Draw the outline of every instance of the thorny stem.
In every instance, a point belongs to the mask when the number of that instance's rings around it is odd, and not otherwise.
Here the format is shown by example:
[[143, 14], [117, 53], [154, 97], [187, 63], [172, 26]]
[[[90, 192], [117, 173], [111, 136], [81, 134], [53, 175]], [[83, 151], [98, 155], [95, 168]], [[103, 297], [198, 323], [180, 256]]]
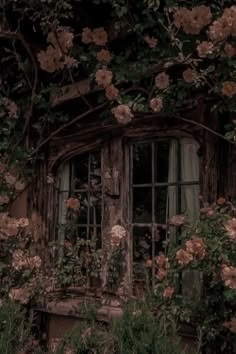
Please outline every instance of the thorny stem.
[[56, 135], [64, 129], [69, 126], [75, 123], [81, 119], [89, 115], [98, 111], [102, 108], [106, 106], [108, 102], [103, 102], [103, 103], [99, 105], [96, 107], [90, 109], [78, 116], [66, 123], [62, 125], [57, 129], [54, 131], [44, 140], [35, 148], [31, 154], [31, 156], [37, 153], [42, 146], [43, 146], [49, 141]]
[[158, 118], [166, 117], [173, 118], [198, 126], [203, 129], [219, 137], [224, 140], [233, 145], [236, 145], [236, 142], [228, 139], [223, 135], [210, 128], [203, 124], [196, 121], [191, 120], [178, 115], [170, 114], [146, 114], [145, 117], [149, 118], [153, 117], [153, 118], [157, 117]]
[[[81, 95], [81, 93], [78, 87], [76, 86], [75, 81], [72, 74], [71, 70], [67, 65], [68, 74], [69, 72], [70, 79], [74, 87], [77, 92], [78, 96], [82, 99], [89, 109], [92, 109], [92, 107], [83, 95]], [[60, 42], [56, 31], [54, 30], [53, 32], [55, 36], [57, 43], [64, 57], [66, 54], [63, 49]]]

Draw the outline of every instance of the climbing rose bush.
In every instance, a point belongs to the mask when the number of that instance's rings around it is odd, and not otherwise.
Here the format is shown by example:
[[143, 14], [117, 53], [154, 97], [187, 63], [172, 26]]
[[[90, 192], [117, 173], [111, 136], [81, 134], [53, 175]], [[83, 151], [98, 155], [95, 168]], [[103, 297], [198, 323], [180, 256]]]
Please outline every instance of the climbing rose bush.
[[193, 323], [202, 337], [202, 340], [212, 344], [230, 346], [235, 335], [236, 293], [236, 217], [236, 207], [221, 196], [216, 202], [210, 205], [202, 202], [200, 220], [194, 224], [188, 221], [187, 215], [178, 215], [169, 219], [169, 230], [175, 228], [178, 241], [175, 246], [169, 243], [166, 248], [166, 252], [158, 256], [155, 261], [156, 281], [155, 293], [161, 305], [167, 310], [171, 306], [174, 314], [180, 321]]

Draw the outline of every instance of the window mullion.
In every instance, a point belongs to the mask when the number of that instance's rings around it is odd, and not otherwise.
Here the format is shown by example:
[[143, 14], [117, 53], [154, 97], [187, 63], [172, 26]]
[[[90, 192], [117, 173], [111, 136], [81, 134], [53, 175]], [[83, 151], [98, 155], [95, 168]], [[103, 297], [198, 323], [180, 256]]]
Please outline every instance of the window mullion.
[[155, 175], [154, 170], [155, 172], [155, 160], [154, 156], [155, 152], [155, 146], [153, 142], [152, 143], [152, 161], [151, 159], [152, 164], [151, 169], [152, 167], [152, 288], [154, 288], [155, 267], [154, 265], [155, 251], [155, 235], [156, 231], [155, 220]]

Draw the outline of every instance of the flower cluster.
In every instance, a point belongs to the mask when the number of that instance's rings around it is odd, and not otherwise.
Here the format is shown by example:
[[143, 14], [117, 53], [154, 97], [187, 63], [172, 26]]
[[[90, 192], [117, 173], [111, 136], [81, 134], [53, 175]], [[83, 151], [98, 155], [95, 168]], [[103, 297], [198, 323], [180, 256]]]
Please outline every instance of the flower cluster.
[[183, 7], [179, 8], [174, 14], [174, 24], [177, 28], [181, 28], [182, 26], [183, 31], [187, 34], [199, 34], [203, 27], [207, 26], [211, 21], [212, 19], [212, 15], [211, 11], [209, 7], [204, 5], [200, 5], [202, 6], [193, 7], [191, 11]]
[[29, 224], [29, 220], [26, 218], [22, 218], [18, 219], [10, 217], [7, 213], [0, 213], [0, 239], [4, 240], [8, 238], [9, 237], [16, 236], [22, 229], [26, 228]]
[[33, 256], [31, 257], [24, 253], [25, 252], [20, 249], [18, 249], [14, 251], [12, 257], [12, 267], [16, 270], [18, 271], [24, 269], [22, 268], [35, 269], [39, 269], [41, 265], [41, 258], [38, 256]]
[[221, 275], [222, 279], [224, 282], [225, 286], [230, 288], [232, 289], [236, 289], [236, 268], [232, 266], [224, 265], [222, 265], [222, 270]]
[[42, 70], [52, 73], [56, 71], [64, 68], [64, 66], [70, 67], [76, 65], [77, 63], [75, 59], [71, 57], [68, 53], [71, 48], [72, 48], [73, 44], [73, 33], [66, 29], [59, 29], [56, 33], [50, 32], [48, 35], [47, 41], [49, 44], [45, 51], [40, 51], [37, 56]]
[[111, 246], [114, 247], [118, 247], [123, 239], [126, 237], [126, 232], [125, 228], [120, 225], [114, 225], [111, 230]]
[[185, 249], [181, 248], [176, 253], [176, 259], [179, 264], [183, 266], [187, 265], [188, 264], [193, 260], [194, 256], [198, 257], [201, 261], [205, 258], [206, 250], [206, 246], [202, 238], [196, 236], [192, 236], [192, 238], [185, 243]]
[[96, 28], [93, 30], [91, 30], [91, 29], [87, 27], [83, 29], [82, 34], [82, 43], [87, 44], [95, 43], [98, 46], [105, 46], [108, 40], [108, 36], [106, 31], [105, 31], [103, 27], [97, 28]]
[[209, 35], [211, 40], [217, 42], [222, 41], [226, 39], [230, 36], [236, 36], [236, 6], [231, 6], [233, 7], [227, 8], [225, 9], [221, 17], [214, 21], [209, 30]]

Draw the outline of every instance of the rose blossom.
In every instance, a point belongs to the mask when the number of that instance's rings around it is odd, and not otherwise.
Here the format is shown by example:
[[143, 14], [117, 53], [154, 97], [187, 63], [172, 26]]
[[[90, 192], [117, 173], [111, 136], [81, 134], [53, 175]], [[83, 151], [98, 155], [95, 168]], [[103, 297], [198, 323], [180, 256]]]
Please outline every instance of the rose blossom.
[[78, 210], [80, 206], [80, 201], [76, 198], [70, 197], [70, 198], [66, 200], [66, 207], [73, 210]]
[[179, 264], [182, 265], [186, 265], [192, 261], [193, 259], [193, 255], [188, 252], [182, 249], [181, 249], [176, 252], [176, 258]]
[[109, 51], [104, 49], [102, 49], [97, 53], [96, 57], [98, 61], [103, 62], [109, 63], [111, 60], [111, 55]]
[[226, 43], [224, 49], [225, 52], [228, 58], [231, 58], [236, 55], [236, 49], [230, 44]]
[[222, 93], [224, 96], [231, 97], [236, 94], [236, 83], [231, 81], [225, 81], [222, 86]]
[[87, 44], [88, 44], [92, 43], [93, 39], [92, 38], [92, 33], [91, 28], [90, 30], [87, 26], [86, 28], [83, 28], [82, 35], [82, 40], [81, 38], [82, 43]]
[[224, 225], [224, 226], [226, 230], [226, 234], [230, 237], [228, 238], [232, 241], [236, 241], [236, 220], [235, 218], [231, 218], [233, 219], [227, 221]]
[[113, 75], [111, 71], [106, 69], [107, 68], [103, 68], [98, 70], [95, 75], [95, 79], [99, 86], [101, 86], [105, 88], [111, 84], [112, 79]]
[[155, 112], [160, 112], [163, 107], [163, 103], [162, 98], [161, 98], [155, 97], [157, 98], [152, 98], [150, 102], [150, 108]]
[[122, 104], [116, 107], [111, 110], [113, 115], [114, 115], [118, 122], [118, 123], [122, 124], [126, 124], [130, 122], [132, 120], [133, 116], [133, 115], [129, 106], [125, 104]]
[[189, 68], [185, 70], [182, 75], [185, 82], [186, 81], [188, 83], [192, 83], [194, 80], [195, 73], [194, 70], [192, 70]]
[[163, 269], [159, 269], [156, 275], [157, 279], [159, 279], [161, 282], [165, 277], [166, 279], [167, 273], [167, 271]]
[[224, 281], [225, 286], [226, 286], [232, 289], [236, 289], [236, 268], [229, 266], [223, 265], [222, 268], [221, 276], [223, 281]]
[[207, 57], [208, 54], [212, 54], [213, 52], [213, 43], [205, 41], [204, 41], [197, 46], [197, 51], [200, 58], [204, 58]]
[[163, 73], [158, 74], [155, 79], [155, 83], [156, 87], [157, 87], [162, 90], [166, 89], [169, 85], [169, 74], [168, 76], [165, 72], [161, 72]]
[[204, 259], [205, 255], [205, 252], [206, 246], [202, 238], [200, 237], [194, 236], [190, 239], [192, 240], [187, 241], [185, 245], [186, 245], [186, 250], [187, 252], [195, 255], [199, 257], [201, 260]]
[[117, 247], [119, 246], [122, 239], [125, 238], [126, 234], [126, 231], [124, 227], [120, 225], [114, 225], [111, 230], [111, 243], [112, 247]]
[[154, 37], [145, 36], [144, 39], [149, 46], [150, 48], [154, 48], [157, 44], [158, 40]]
[[174, 288], [170, 287], [166, 287], [163, 293], [163, 297], [167, 298], [171, 298], [172, 297], [174, 292]]
[[163, 254], [161, 254], [155, 258], [156, 262], [156, 264], [157, 264], [159, 268], [165, 268], [165, 267], [168, 263], [168, 258], [164, 256], [166, 255]]
[[117, 98], [119, 94], [119, 90], [113, 85], [108, 85], [110, 86], [107, 86], [105, 90], [105, 94], [108, 100], [110, 100], [110, 101], [115, 99]]
[[103, 46], [106, 45], [108, 38], [107, 32], [105, 31], [103, 27], [99, 27], [101, 28], [97, 28], [92, 31], [92, 38], [95, 44], [99, 46]]
[[169, 220], [169, 223], [170, 225], [179, 226], [183, 225], [185, 222], [185, 217], [181, 215], [174, 215], [176, 216], [172, 216]]
[[235, 317], [233, 318], [230, 319], [232, 320], [224, 322], [223, 325], [224, 327], [229, 329], [231, 332], [236, 334], [236, 319]]

